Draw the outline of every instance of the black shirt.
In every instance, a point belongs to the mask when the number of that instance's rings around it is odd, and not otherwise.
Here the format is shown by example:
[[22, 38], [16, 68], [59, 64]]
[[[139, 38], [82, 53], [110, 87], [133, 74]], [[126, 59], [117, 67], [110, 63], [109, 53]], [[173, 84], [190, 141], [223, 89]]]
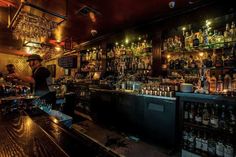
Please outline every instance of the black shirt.
[[50, 71], [47, 68], [43, 67], [38, 67], [40, 68], [35, 68], [37, 69], [33, 70], [33, 77], [35, 81], [35, 84], [34, 89], [35, 95], [40, 96], [44, 95], [48, 93], [49, 93], [49, 89], [47, 83], [47, 79], [50, 75]]

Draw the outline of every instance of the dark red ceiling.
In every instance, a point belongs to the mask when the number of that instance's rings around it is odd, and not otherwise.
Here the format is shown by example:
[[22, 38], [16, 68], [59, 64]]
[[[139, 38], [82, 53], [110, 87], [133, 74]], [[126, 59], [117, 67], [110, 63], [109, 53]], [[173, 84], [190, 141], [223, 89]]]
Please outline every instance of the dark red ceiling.
[[[62, 41], [67, 38], [71, 38], [79, 44], [109, 33], [120, 31], [126, 28], [131, 28], [138, 25], [143, 24], [151, 20], [159, 18], [169, 13], [183, 8], [190, 7], [195, 4], [203, 0], [171, 0], [175, 2], [175, 7], [170, 9], [169, 4], [170, 0], [68, 0], [68, 5], [66, 8], [66, 0], [31, 0], [32, 3], [46, 9], [57, 13], [62, 15], [66, 15], [67, 10], [67, 20], [60, 25], [59, 26], [59, 33], [62, 37]], [[96, 22], [92, 22], [88, 14], [87, 15], [83, 15], [77, 12], [84, 6], [88, 6], [100, 13], [97, 16], [95, 13]], [[0, 24], [1, 28], [1, 32], [5, 31], [7, 26], [7, 18], [6, 14], [10, 13], [6, 8], [0, 7], [0, 14], [5, 16], [0, 16], [1, 22]], [[96, 29], [98, 32], [96, 36], [91, 36], [91, 29]], [[59, 22], [62, 19], [56, 18], [53, 19]], [[17, 5], [17, 0], [10, 0], [15, 1]], [[31, 12], [35, 12], [32, 9]], [[56, 36], [52, 38], [58, 38]], [[1, 47], [1, 40], [0, 45]]]

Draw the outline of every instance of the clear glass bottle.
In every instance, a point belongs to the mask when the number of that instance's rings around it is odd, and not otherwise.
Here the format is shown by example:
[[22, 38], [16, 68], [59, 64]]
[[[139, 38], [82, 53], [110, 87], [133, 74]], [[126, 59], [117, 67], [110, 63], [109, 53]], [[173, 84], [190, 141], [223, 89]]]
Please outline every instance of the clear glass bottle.
[[234, 43], [236, 42], [236, 29], [234, 21], [232, 21], [231, 25], [230, 32], [232, 39], [233, 42], [234, 40], [233, 44]]
[[201, 151], [202, 145], [202, 141], [201, 132], [199, 131], [198, 130], [195, 142], [195, 145], [196, 151], [200, 153]]
[[225, 45], [226, 47], [230, 46], [231, 43], [230, 42], [232, 41], [232, 37], [230, 31], [230, 27], [228, 23], [227, 23], [225, 28], [224, 35], [224, 41], [226, 42]]
[[202, 139], [202, 150], [203, 152], [207, 152], [208, 150], [208, 140], [206, 132], [204, 132], [204, 135]]
[[232, 79], [230, 75], [228, 74], [226, 74], [224, 78], [224, 90], [227, 90], [231, 91], [232, 87]]
[[236, 90], [236, 73], [234, 74], [233, 75], [232, 86], [232, 90]]
[[214, 156], [216, 155], [216, 140], [215, 140], [213, 135], [210, 135], [210, 137], [208, 141], [208, 152], [209, 156], [213, 157]]
[[217, 91], [216, 90], [217, 83], [215, 75], [213, 74], [211, 78], [210, 79], [210, 93], [214, 93], [213, 94]]

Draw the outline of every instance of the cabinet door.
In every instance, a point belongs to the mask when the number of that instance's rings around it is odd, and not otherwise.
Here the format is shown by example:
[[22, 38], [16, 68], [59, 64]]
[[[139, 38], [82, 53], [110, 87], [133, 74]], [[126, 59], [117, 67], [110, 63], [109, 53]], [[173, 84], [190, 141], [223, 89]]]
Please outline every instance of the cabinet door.
[[144, 120], [145, 124], [146, 132], [148, 136], [157, 140], [161, 140], [165, 142], [167, 144], [174, 144], [175, 140], [175, 136], [176, 118], [176, 104], [174, 100], [168, 100], [156, 98], [150, 98], [146, 97], [145, 100]]

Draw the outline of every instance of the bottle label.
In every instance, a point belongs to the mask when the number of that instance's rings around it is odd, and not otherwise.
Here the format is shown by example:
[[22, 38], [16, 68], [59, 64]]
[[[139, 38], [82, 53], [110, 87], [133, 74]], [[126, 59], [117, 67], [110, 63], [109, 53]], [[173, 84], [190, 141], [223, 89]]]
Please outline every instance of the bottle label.
[[229, 145], [226, 145], [224, 148], [224, 157], [233, 157], [233, 147]]
[[203, 151], [207, 151], [208, 149], [208, 141], [206, 140], [202, 140], [202, 149]]
[[224, 154], [224, 145], [220, 142], [218, 142], [216, 146], [216, 155], [219, 156], [223, 156]]
[[211, 120], [210, 118], [210, 122], [212, 126], [212, 127], [217, 128], [218, 128], [218, 119], [214, 118], [212, 118]]
[[195, 119], [196, 122], [201, 123], [202, 121], [202, 117], [198, 116], [196, 116]]
[[188, 111], [185, 111], [184, 114], [184, 119], [188, 119]]
[[202, 147], [202, 145], [201, 138], [196, 138], [196, 147], [195, 145], [196, 149], [201, 149]]

